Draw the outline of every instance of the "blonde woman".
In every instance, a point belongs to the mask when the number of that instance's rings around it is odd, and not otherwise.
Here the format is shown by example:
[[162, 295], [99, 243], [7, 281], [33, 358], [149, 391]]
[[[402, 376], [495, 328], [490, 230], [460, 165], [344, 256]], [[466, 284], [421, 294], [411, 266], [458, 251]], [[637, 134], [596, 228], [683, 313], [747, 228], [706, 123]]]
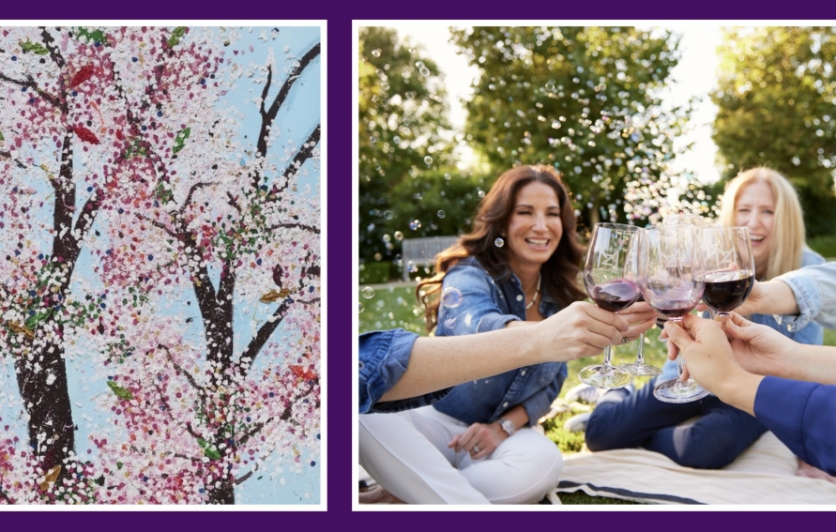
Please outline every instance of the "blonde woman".
[[[709, 469], [723, 467], [731, 462], [766, 431], [766, 427], [748, 413], [723, 403], [713, 395], [694, 403], [671, 404], [658, 401], [652, 394], [654, 381], [635, 393], [624, 390], [615, 390], [603, 395], [588, 421], [586, 431], [586, 442], [590, 450], [596, 451], [639, 446], [664, 454], [677, 463], [689, 467]], [[728, 183], [721, 204], [720, 224], [727, 226], [746, 226], [750, 230], [757, 280], [764, 281], [801, 267], [822, 263], [825, 259], [805, 246], [805, 231], [800, 203], [792, 185], [776, 171], [761, 166], [743, 172]], [[802, 329], [792, 331], [778, 323], [772, 315], [754, 314], [748, 318], [755, 323], [767, 325], [799, 343], [821, 345], [823, 335], [821, 327], [813, 322]], [[665, 380], [676, 377], [676, 363], [667, 363], [663, 374], [656, 378]], [[680, 426], [682, 422], [697, 416], [698, 420], [692, 424]]]

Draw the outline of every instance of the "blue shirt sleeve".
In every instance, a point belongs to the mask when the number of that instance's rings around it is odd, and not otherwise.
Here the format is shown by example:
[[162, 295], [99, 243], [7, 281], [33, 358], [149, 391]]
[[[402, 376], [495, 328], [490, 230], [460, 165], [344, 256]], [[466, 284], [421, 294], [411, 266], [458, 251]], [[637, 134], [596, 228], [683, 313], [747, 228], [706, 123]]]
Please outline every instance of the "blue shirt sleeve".
[[361, 334], [359, 341], [359, 413], [372, 413], [395, 412], [428, 405], [442, 398], [449, 393], [449, 388], [413, 398], [380, 403], [380, 398], [397, 383], [407, 369], [413, 345], [419, 335], [400, 329], [385, 331], [377, 331]]
[[827, 328], [836, 328], [836, 262], [820, 263], [808, 262], [806, 254], [802, 269], [789, 272], [775, 278], [790, 286], [792, 290], [799, 308], [799, 315], [793, 315], [775, 316], [779, 323], [786, 324], [792, 332], [804, 327], [812, 320]]
[[548, 385], [521, 403], [529, 419], [528, 426], [536, 426], [540, 418], [547, 414], [550, 410], [553, 402], [558, 396], [565, 381], [568, 375], [568, 370], [566, 365], [562, 364], [557, 371], [554, 378], [551, 379]]
[[836, 386], [791, 380], [768, 376], [763, 379], [757, 390], [754, 407], [756, 418], [777, 436], [798, 457], [816, 467], [836, 476]]

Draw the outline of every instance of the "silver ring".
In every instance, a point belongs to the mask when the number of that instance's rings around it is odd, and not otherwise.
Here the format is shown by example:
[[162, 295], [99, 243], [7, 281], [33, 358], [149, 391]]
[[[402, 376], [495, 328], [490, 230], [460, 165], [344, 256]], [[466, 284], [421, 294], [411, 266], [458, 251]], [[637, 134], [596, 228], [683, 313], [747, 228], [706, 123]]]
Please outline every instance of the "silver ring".
[[480, 451], [480, 450], [477, 445], [474, 445], [471, 452], [474, 454], [478, 454]]
[[623, 337], [621, 342], [622, 344], [626, 344], [628, 341], [629, 340], [625, 337]]

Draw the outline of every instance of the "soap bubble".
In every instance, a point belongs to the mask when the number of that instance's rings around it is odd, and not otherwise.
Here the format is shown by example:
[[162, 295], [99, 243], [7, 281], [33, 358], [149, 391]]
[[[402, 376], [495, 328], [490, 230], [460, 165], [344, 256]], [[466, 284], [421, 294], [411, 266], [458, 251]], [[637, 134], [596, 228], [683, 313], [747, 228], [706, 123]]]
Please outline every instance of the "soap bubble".
[[463, 297], [460, 291], [455, 288], [451, 287], [443, 290], [441, 298], [441, 306], [452, 309], [457, 307], [461, 304]]
[[370, 299], [374, 297], [375, 293], [374, 289], [371, 287], [365, 287], [362, 291], [362, 296], [366, 299]]

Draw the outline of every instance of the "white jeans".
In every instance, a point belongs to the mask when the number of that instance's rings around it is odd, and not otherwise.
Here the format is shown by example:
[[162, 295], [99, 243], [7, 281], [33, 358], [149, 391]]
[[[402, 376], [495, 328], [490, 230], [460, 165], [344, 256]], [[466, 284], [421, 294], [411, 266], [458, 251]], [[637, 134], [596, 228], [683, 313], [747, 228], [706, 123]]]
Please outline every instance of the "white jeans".
[[562, 457], [556, 445], [547, 438], [530, 428], [519, 429], [512, 437], [506, 439], [488, 456], [474, 461], [465, 450], [457, 453], [446, 445], [456, 436], [464, 432], [469, 426], [428, 406], [393, 414], [369, 414], [359, 416], [360, 460], [362, 466], [380, 485], [399, 498], [411, 504], [514, 504], [539, 502], [557, 484], [562, 465]]

